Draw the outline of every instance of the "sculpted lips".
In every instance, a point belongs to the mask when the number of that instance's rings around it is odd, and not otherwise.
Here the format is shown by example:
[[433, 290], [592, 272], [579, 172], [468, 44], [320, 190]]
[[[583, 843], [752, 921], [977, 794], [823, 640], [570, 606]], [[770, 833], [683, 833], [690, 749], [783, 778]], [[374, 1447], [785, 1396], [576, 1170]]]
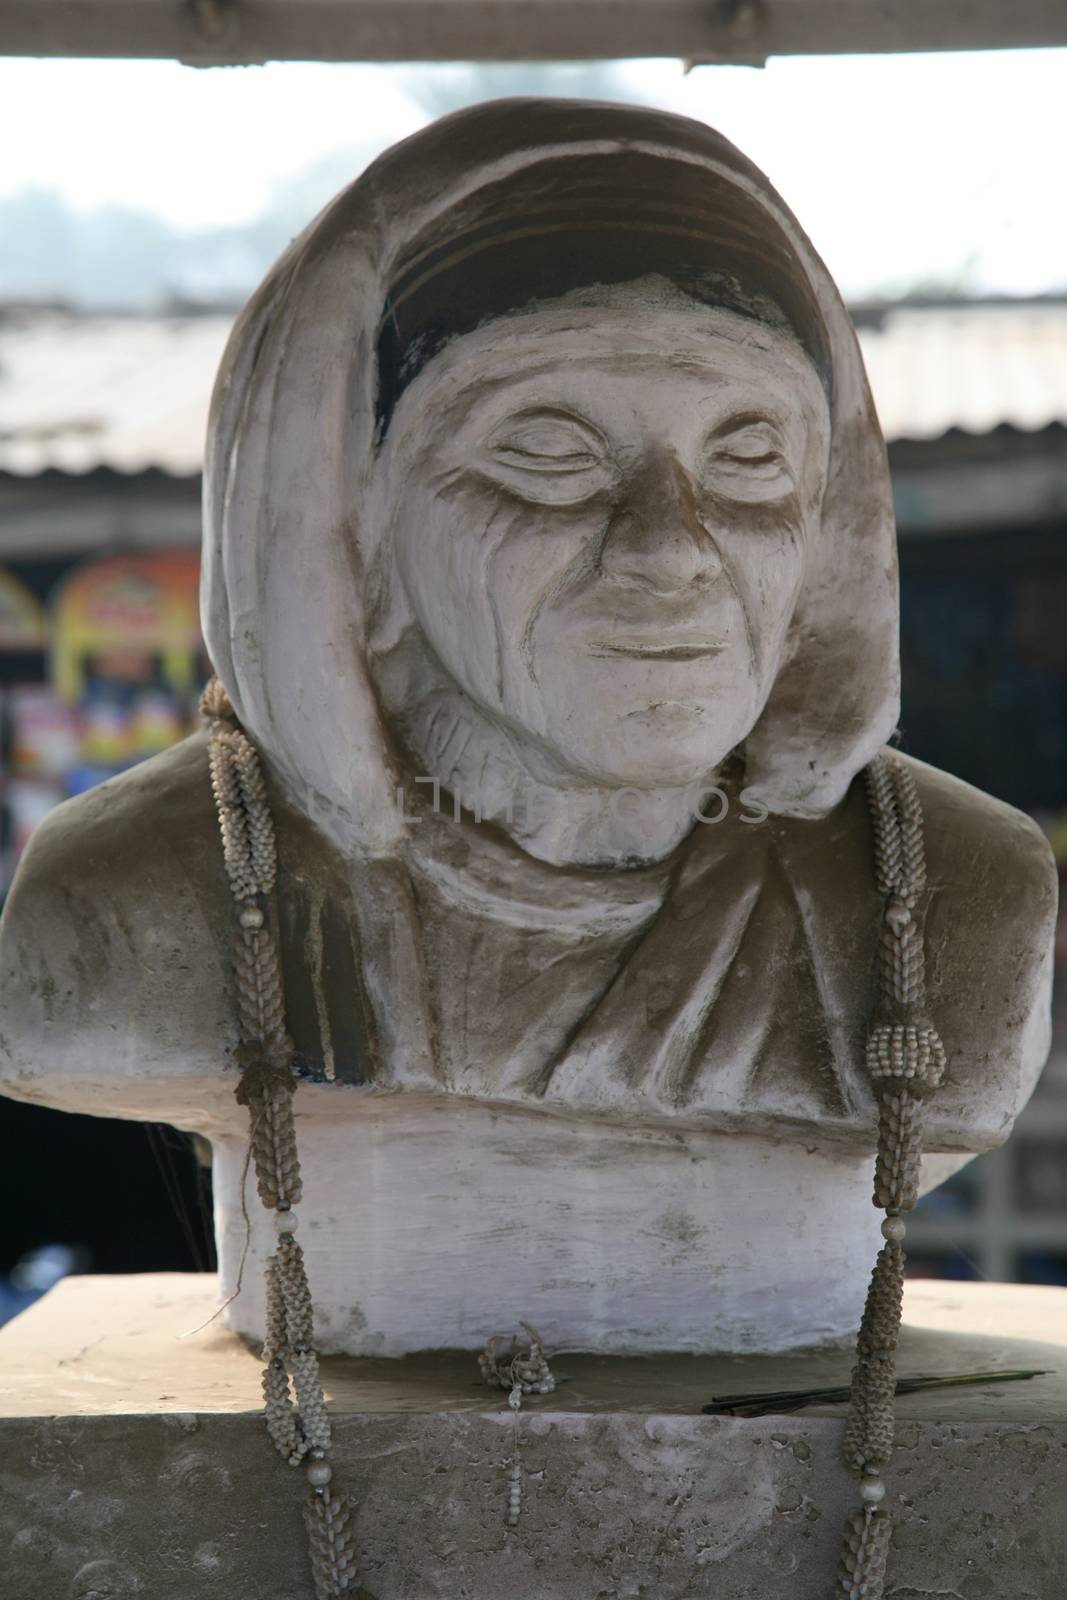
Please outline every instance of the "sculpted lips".
[[675, 642], [628, 640], [594, 641], [590, 648], [590, 654], [601, 657], [623, 657], [647, 660], [683, 661], [695, 660], [716, 654], [726, 648], [722, 642], [711, 640], [688, 640]]

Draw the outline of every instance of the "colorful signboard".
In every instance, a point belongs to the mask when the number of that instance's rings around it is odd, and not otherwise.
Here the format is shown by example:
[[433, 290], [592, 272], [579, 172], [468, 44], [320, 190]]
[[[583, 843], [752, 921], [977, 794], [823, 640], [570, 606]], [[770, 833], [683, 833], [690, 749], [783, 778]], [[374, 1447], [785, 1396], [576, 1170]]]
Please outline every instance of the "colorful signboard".
[[107, 558], [78, 569], [62, 583], [53, 602], [52, 683], [59, 696], [70, 704], [80, 704], [94, 678], [137, 677], [136, 662], [152, 661], [152, 676], [166, 687], [181, 694], [194, 687], [202, 648], [198, 614], [199, 558], [195, 553], [183, 551]]

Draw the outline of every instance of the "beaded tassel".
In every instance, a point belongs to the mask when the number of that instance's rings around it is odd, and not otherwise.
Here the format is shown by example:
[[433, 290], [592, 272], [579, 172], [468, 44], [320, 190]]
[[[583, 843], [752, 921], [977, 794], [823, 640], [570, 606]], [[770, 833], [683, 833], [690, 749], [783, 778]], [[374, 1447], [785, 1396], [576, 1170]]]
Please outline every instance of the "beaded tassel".
[[883, 1592], [891, 1525], [889, 1513], [883, 1508], [868, 1505], [851, 1513], [847, 1522], [844, 1546], [839, 1569], [837, 1594], [845, 1600], [879, 1600]]
[[305, 1512], [311, 1572], [317, 1600], [337, 1600], [357, 1594], [355, 1549], [348, 1498], [331, 1490], [331, 1429], [314, 1348], [312, 1301], [292, 1207], [301, 1200], [302, 1189], [293, 1115], [293, 1047], [286, 1031], [282, 982], [271, 902], [277, 874], [276, 842], [265, 784], [255, 748], [238, 725], [223, 687], [214, 679], [204, 692], [200, 708], [210, 724], [210, 770], [222, 841], [225, 870], [238, 913], [233, 952], [241, 1043], [238, 1056], [243, 1071], [235, 1096], [250, 1112], [252, 1156], [260, 1199], [274, 1214], [279, 1243], [267, 1264], [263, 1387], [267, 1432], [282, 1457], [293, 1467], [307, 1459], [308, 1499]]
[[309, 1495], [305, 1515], [315, 1588], [316, 1600], [332, 1600], [335, 1596], [355, 1593], [356, 1566], [355, 1547], [348, 1502], [325, 1491], [313, 1489]]
[[522, 1326], [529, 1338], [529, 1344], [525, 1351], [513, 1341], [505, 1355], [497, 1353], [504, 1340], [502, 1336], [491, 1336], [477, 1360], [484, 1380], [489, 1386], [508, 1390], [508, 1402], [514, 1418], [514, 1456], [509, 1468], [506, 1525], [510, 1530], [518, 1527], [523, 1503], [524, 1482], [519, 1425], [519, 1414], [524, 1396], [553, 1393], [557, 1382], [551, 1371], [540, 1334], [529, 1323], [523, 1322]]
[[478, 1359], [479, 1368], [485, 1381], [492, 1387], [505, 1389], [517, 1397], [516, 1410], [523, 1395], [546, 1394], [555, 1391], [556, 1381], [545, 1354], [543, 1340], [535, 1328], [524, 1322], [522, 1326], [529, 1337], [529, 1345], [525, 1350], [512, 1344], [504, 1356], [498, 1354], [499, 1347], [503, 1342], [502, 1336], [494, 1336], [489, 1339]]
[[508, 1498], [506, 1522], [507, 1527], [514, 1529], [518, 1526], [521, 1515], [523, 1496], [523, 1473], [521, 1461], [517, 1451], [509, 1472], [508, 1483]]
[[926, 883], [921, 803], [910, 773], [897, 759], [880, 755], [866, 770], [878, 888], [886, 899], [880, 943], [880, 1000], [867, 1043], [867, 1068], [880, 1106], [873, 1200], [886, 1214], [881, 1227], [886, 1243], [875, 1264], [858, 1338], [844, 1448], [846, 1465], [860, 1480], [861, 1504], [848, 1519], [836, 1590], [839, 1600], [882, 1600], [891, 1529], [882, 1475], [892, 1456], [895, 1422], [896, 1351], [900, 1329], [905, 1259], [903, 1214], [917, 1203], [921, 1163], [924, 1099], [940, 1085], [947, 1064], [942, 1040], [925, 1015], [925, 954], [918, 908]]

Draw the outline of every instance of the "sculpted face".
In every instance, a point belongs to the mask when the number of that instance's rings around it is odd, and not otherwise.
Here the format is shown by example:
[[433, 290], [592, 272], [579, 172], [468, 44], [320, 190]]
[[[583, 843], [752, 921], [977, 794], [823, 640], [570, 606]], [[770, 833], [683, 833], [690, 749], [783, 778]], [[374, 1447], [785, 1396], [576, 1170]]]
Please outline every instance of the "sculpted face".
[[654, 306], [615, 290], [596, 306], [565, 303], [499, 320], [448, 345], [405, 392], [390, 425], [379, 469], [396, 570], [415, 622], [448, 677], [520, 744], [579, 781], [646, 788], [686, 785], [708, 775], [754, 725], [773, 685], [802, 578], [807, 544], [816, 534], [829, 439], [828, 403], [813, 368], [793, 337], [738, 315], [680, 300]]

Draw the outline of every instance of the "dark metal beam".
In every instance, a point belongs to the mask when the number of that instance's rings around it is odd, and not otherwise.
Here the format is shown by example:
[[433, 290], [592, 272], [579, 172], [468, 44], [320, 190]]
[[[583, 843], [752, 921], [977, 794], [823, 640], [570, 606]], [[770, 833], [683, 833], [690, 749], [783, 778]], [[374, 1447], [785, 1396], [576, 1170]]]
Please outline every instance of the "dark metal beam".
[[681, 58], [696, 62], [761, 62], [773, 55], [969, 50], [1067, 45], [1067, 4], [1062, 0], [4, 0], [0, 7], [0, 55], [177, 59], [196, 64], [251, 64], [269, 60], [374, 61], [606, 59], [651, 56]]

